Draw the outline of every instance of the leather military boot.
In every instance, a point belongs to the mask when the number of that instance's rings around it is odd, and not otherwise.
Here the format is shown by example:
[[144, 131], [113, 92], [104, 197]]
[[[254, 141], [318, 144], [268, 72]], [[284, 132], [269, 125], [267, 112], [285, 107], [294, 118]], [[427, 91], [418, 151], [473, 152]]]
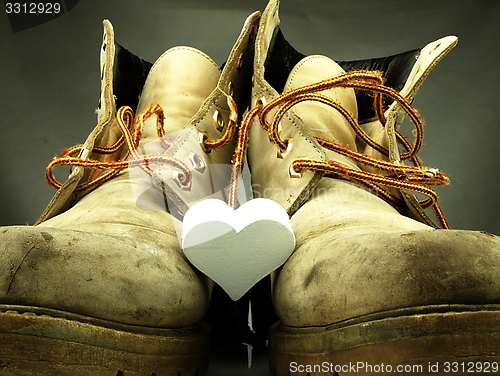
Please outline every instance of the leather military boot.
[[[356, 373], [373, 374], [414, 372], [426, 374], [450, 372], [465, 373], [472, 366], [476, 372], [494, 370], [500, 360], [500, 238], [483, 232], [436, 229], [423, 209], [433, 207], [439, 227], [448, 227], [430, 185], [448, 184], [447, 178], [436, 169], [425, 168], [416, 155], [421, 143], [422, 122], [419, 115], [409, 104], [419, 86], [433, 67], [456, 43], [456, 37], [447, 37], [414, 51], [386, 58], [337, 63], [325, 56], [303, 56], [286, 42], [279, 28], [278, 1], [272, 0], [261, 17], [255, 48], [251, 119], [245, 123], [248, 134], [248, 159], [255, 196], [273, 199], [288, 211], [296, 238], [296, 249], [284, 266], [272, 275], [273, 306], [280, 319], [270, 330], [270, 367], [273, 375], [315, 375]], [[415, 123], [415, 140], [412, 145], [398, 130], [405, 114]], [[413, 191], [428, 197], [419, 200]]]
[[[259, 12], [249, 17], [222, 70], [204, 53], [189, 47], [179, 47], [168, 50], [153, 65], [139, 58], [114, 42], [113, 28], [109, 21], [104, 21], [104, 36], [101, 52], [102, 89], [98, 114], [98, 123], [84, 144], [67, 150], [50, 164], [47, 170], [47, 180], [59, 190], [35, 226], [14, 226], [0, 228], [0, 266], [2, 270], [0, 284], [0, 374], [32, 375], [200, 375], [208, 366], [209, 329], [202, 319], [209, 304], [213, 282], [192, 268], [182, 253], [175, 225], [188, 207], [210, 190], [202, 182], [210, 181], [209, 170], [230, 162], [234, 147], [230, 140], [235, 130], [235, 113], [248, 106], [253, 58], [253, 44]], [[72, 172], [65, 184], [58, 184], [52, 172], [53, 168], [63, 164], [72, 166]]]

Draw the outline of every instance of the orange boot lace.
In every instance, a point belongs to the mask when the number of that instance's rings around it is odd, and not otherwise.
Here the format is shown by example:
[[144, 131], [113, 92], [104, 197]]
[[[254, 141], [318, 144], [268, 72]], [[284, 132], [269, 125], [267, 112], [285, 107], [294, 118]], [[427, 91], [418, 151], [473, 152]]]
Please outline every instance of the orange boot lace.
[[[87, 182], [78, 184], [74, 190], [76, 192], [92, 188], [109, 180], [126, 168], [138, 166], [151, 176], [153, 172], [151, 165], [161, 163], [167, 163], [175, 166], [179, 173], [178, 177], [181, 185], [188, 185], [191, 179], [191, 171], [185, 163], [173, 157], [166, 155], [138, 156], [137, 150], [144, 126], [144, 121], [150, 117], [156, 115], [156, 128], [158, 137], [164, 148], [168, 149], [171, 145], [164, 136], [166, 135], [164, 125], [165, 117], [162, 107], [154, 103], [134, 120], [134, 112], [129, 106], [123, 106], [117, 111], [116, 120], [122, 134], [118, 140], [110, 147], [94, 146], [91, 152], [103, 155], [110, 155], [119, 151], [125, 144], [128, 150], [120, 161], [105, 161], [81, 158], [83, 150], [83, 145], [78, 145], [65, 150], [51, 161], [47, 167], [45, 174], [48, 184], [56, 189], [60, 189], [62, 185], [54, 176], [54, 169], [59, 166], [78, 166], [95, 170], [108, 170]], [[237, 127], [236, 105], [231, 97], [227, 97], [231, 110], [231, 114], [225, 134], [218, 140], [211, 141], [205, 138], [202, 142], [203, 150], [208, 151], [225, 146], [233, 137]]]
[[[404, 201], [390, 192], [390, 188], [404, 189], [425, 195], [428, 198], [418, 201], [423, 209], [432, 208], [442, 228], [450, 228], [438, 201], [437, 193], [430, 186], [449, 185], [449, 179], [436, 169], [425, 168], [417, 154], [422, 145], [424, 124], [418, 112], [397, 91], [384, 85], [384, 79], [379, 71], [352, 71], [336, 77], [289, 91], [280, 95], [266, 104], [259, 105], [250, 110], [239, 126], [237, 143], [232, 160], [232, 171], [228, 195], [228, 203], [233, 209], [237, 207], [237, 189], [243, 168], [245, 151], [248, 144], [248, 133], [254, 118], [259, 116], [259, 122], [279, 151], [285, 154], [288, 144], [279, 137], [279, 124], [284, 115], [296, 104], [306, 101], [317, 101], [333, 107], [345, 118], [361, 140], [385, 156], [389, 156], [389, 150], [372, 139], [360, 126], [356, 119], [340, 104], [318, 92], [334, 88], [352, 88], [356, 90], [364, 90], [373, 93], [375, 111], [378, 119], [384, 127], [388, 121], [385, 117], [383, 107], [384, 98], [389, 97], [398, 103], [415, 126], [413, 146], [399, 130], [395, 130], [396, 139], [406, 151], [399, 156], [401, 161], [410, 160], [413, 166], [380, 160], [352, 150], [343, 146], [332, 140], [315, 137], [321, 146], [346, 156], [362, 164], [390, 172], [387, 176], [350, 168], [334, 161], [326, 162], [301, 158], [294, 161], [290, 168], [299, 175], [303, 170], [324, 171], [326, 176], [357, 182], [373, 190], [393, 206], [405, 206]], [[174, 165], [180, 172], [179, 179], [182, 184], [189, 184], [191, 173], [189, 169], [182, 161], [166, 155], [140, 156], [136, 153], [145, 120], [153, 115], [157, 115], [157, 134], [166, 149], [171, 145], [165, 140], [164, 115], [161, 106], [154, 104], [134, 120], [134, 111], [129, 107], [123, 107], [118, 110], [116, 117], [122, 136], [115, 144], [108, 148], [95, 146], [92, 151], [99, 154], [113, 154], [126, 144], [128, 151], [120, 161], [103, 161], [84, 159], [77, 156], [82, 152], [84, 146], [78, 145], [64, 151], [46, 167], [46, 181], [57, 190], [62, 186], [53, 175], [54, 168], [61, 165], [78, 166], [91, 169], [110, 170], [89, 182], [78, 184], [74, 191], [80, 191], [101, 184], [115, 176], [121, 171], [129, 167], [140, 166], [148, 175], [153, 173], [150, 164], [159, 163], [168, 163]], [[208, 151], [225, 146], [233, 137], [238, 127], [236, 106], [231, 97], [227, 96], [231, 114], [229, 123], [223, 136], [217, 140], [209, 140], [202, 135], [200, 142], [203, 150]], [[270, 122], [268, 114], [275, 108], [279, 109]]]
[[[422, 194], [428, 197], [418, 202], [423, 209], [432, 208], [442, 228], [450, 229], [443, 212], [438, 203], [437, 193], [430, 186], [449, 185], [449, 179], [436, 169], [425, 168], [417, 155], [422, 145], [424, 123], [418, 113], [397, 91], [384, 85], [384, 80], [380, 71], [353, 71], [316, 83], [285, 92], [266, 104], [256, 106], [249, 112], [240, 125], [236, 150], [233, 159], [233, 170], [228, 202], [232, 207], [236, 207], [236, 196], [239, 174], [243, 167], [245, 149], [248, 142], [248, 133], [254, 117], [259, 116], [259, 122], [279, 151], [286, 153], [288, 143], [279, 137], [279, 124], [285, 113], [297, 104], [306, 101], [317, 101], [333, 107], [342, 114], [356, 133], [365, 143], [386, 156], [390, 155], [389, 150], [376, 142], [362, 129], [356, 119], [340, 104], [318, 92], [333, 88], [351, 88], [373, 92], [375, 113], [378, 119], [384, 127], [388, 121], [384, 116], [383, 102], [385, 97], [389, 97], [396, 101], [415, 126], [413, 146], [399, 131], [395, 130], [396, 138], [406, 151], [400, 155], [401, 161], [410, 160], [413, 166], [383, 161], [352, 150], [339, 144], [334, 140], [327, 140], [319, 137], [315, 137], [321, 146], [346, 156], [361, 164], [390, 172], [387, 176], [349, 168], [334, 161], [321, 161], [306, 159], [296, 159], [291, 166], [291, 171], [300, 174], [303, 170], [324, 171], [326, 176], [357, 182], [375, 191], [393, 206], [405, 206], [404, 201], [390, 192], [390, 188], [404, 189]], [[277, 107], [278, 109], [272, 120], [268, 120], [268, 113]]]

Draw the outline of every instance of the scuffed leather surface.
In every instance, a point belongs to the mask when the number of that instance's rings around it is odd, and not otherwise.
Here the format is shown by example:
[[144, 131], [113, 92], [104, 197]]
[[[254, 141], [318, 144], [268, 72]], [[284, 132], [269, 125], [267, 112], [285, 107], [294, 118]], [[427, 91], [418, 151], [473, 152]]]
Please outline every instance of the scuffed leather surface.
[[132, 192], [134, 182], [125, 174], [107, 183], [83, 198], [71, 209], [35, 227], [5, 227], [0, 229], [0, 266], [3, 270], [0, 291], [0, 302], [11, 304], [30, 305], [61, 310], [128, 324], [162, 327], [180, 327], [193, 324], [201, 318], [208, 305], [209, 293], [206, 279], [195, 273], [182, 254], [170, 215], [150, 198], [150, 210], [139, 210], [136, 206]]
[[276, 311], [284, 325], [297, 327], [329, 325], [359, 316], [401, 308], [428, 305], [451, 304], [497, 304], [500, 300], [500, 238], [482, 232], [458, 230], [435, 230], [401, 215], [380, 199], [353, 184], [333, 179], [319, 184], [315, 197], [303, 206], [291, 219], [297, 241], [297, 249], [275, 278], [273, 294]]

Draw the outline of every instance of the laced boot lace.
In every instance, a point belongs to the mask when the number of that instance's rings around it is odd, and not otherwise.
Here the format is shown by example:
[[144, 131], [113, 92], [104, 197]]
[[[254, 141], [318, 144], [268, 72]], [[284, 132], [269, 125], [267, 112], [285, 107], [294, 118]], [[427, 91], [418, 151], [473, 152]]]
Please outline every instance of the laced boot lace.
[[[363, 165], [374, 167], [387, 172], [387, 175], [378, 174], [350, 168], [331, 160], [326, 162], [301, 158], [294, 160], [290, 167], [291, 174], [301, 175], [304, 170], [323, 171], [327, 177], [339, 178], [359, 183], [369, 188], [393, 206], [406, 207], [405, 201], [390, 192], [390, 188], [413, 191], [428, 197], [418, 202], [423, 209], [432, 208], [442, 228], [450, 228], [438, 203], [437, 193], [430, 186], [449, 185], [449, 179], [436, 169], [426, 168], [416, 154], [422, 145], [424, 123], [420, 116], [407, 100], [396, 91], [384, 85], [384, 80], [380, 71], [353, 71], [316, 83], [285, 92], [266, 104], [261, 104], [253, 108], [243, 120], [240, 126], [236, 148], [233, 160], [233, 171], [229, 193], [228, 204], [235, 207], [239, 172], [243, 169], [245, 149], [248, 143], [248, 132], [254, 118], [258, 115], [260, 124], [267, 133], [279, 152], [286, 153], [289, 141], [280, 139], [280, 122], [284, 115], [296, 104], [306, 101], [314, 101], [326, 104], [337, 110], [348, 122], [361, 140], [385, 156], [389, 156], [389, 150], [372, 139], [360, 126], [356, 119], [342, 105], [318, 92], [334, 88], [350, 88], [367, 91], [373, 93], [375, 114], [384, 127], [395, 120], [385, 118], [383, 104], [386, 97], [392, 98], [410, 119], [415, 127], [413, 145], [398, 130], [394, 130], [396, 138], [405, 150], [400, 156], [401, 162], [389, 162], [365, 155], [338, 144], [335, 140], [329, 140], [319, 137], [314, 137], [322, 147], [346, 156]], [[269, 112], [278, 108], [273, 118], [269, 120]], [[414, 166], [403, 165], [403, 160], [409, 160]]]
[[[232, 208], [237, 208], [237, 193], [244, 162], [245, 151], [248, 145], [248, 133], [254, 118], [258, 116], [260, 125], [269, 134], [269, 138], [280, 152], [285, 154], [289, 146], [288, 141], [280, 138], [280, 121], [292, 107], [304, 101], [316, 101], [330, 106], [338, 111], [347, 121], [362, 141], [385, 156], [389, 156], [389, 150], [372, 139], [361, 127], [355, 118], [339, 103], [318, 92], [334, 88], [349, 88], [371, 92], [374, 99], [374, 110], [379, 121], [384, 127], [395, 120], [385, 118], [383, 104], [386, 97], [393, 99], [409, 118], [415, 127], [413, 145], [398, 129], [394, 130], [396, 140], [405, 150], [400, 156], [400, 161], [390, 162], [368, 156], [345, 147], [332, 140], [315, 137], [322, 147], [348, 157], [361, 164], [379, 169], [389, 174], [385, 175], [350, 168], [331, 160], [326, 162], [302, 158], [294, 160], [289, 168], [291, 173], [300, 176], [304, 170], [323, 171], [326, 177], [338, 178], [359, 183], [367, 187], [395, 207], [406, 207], [405, 202], [391, 192], [390, 188], [412, 191], [428, 196], [418, 202], [422, 209], [432, 208], [442, 228], [450, 228], [438, 201], [437, 193], [430, 186], [449, 185], [449, 179], [442, 173], [435, 169], [425, 167], [417, 154], [422, 145], [424, 124], [419, 114], [402, 95], [393, 89], [385, 86], [381, 71], [353, 71], [316, 83], [285, 92], [266, 104], [259, 104], [248, 112], [239, 126], [236, 146], [232, 161], [232, 170], [228, 194], [228, 203]], [[156, 127], [159, 138], [166, 150], [171, 146], [165, 138], [164, 115], [161, 105], [153, 104], [134, 120], [134, 111], [129, 107], [125, 106], [119, 109], [116, 116], [117, 122], [122, 133], [120, 139], [110, 147], [95, 146], [91, 151], [98, 154], [114, 154], [125, 144], [128, 150], [123, 158], [117, 161], [106, 161], [82, 159], [83, 145], [78, 145], [65, 150], [46, 167], [46, 181], [57, 190], [62, 186], [53, 175], [54, 168], [61, 165], [80, 166], [89, 169], [109, 170], [94, 179], [76, 186], [75, 191], [81, 191], [103, 183], [117, 175], [121, 171], [129, 167], [139, 166], [148, 174], [153, 174], [150, 164], [161, 163], [173, 164], [180, 172], [178, 176], [181, 183], [187, 185], [191, 179], [191, 172], [184, 162], [166, 155], [139, 156], [136, 151], [140, 140], [145, 120], [153, 115], [157, 117]], [[200, 143], [205, 153], [223, 147], [231, 141], [238, 127], [237, 120], [237, 109], [232, 97], [226, 94], [231, 114], [225, 133], [218, 140], [209, 140], [206, 135], [200, 133]], [[277, 107], [277, 111], [270, 122], [268, 114]], [[409, 160], [414, 166], [403, 165], [404, 160]]]
[[[162, 145], [166, 151], [171, 145], [167, 140], [164, 126], [165, 118], [162, 107], [157, 104], [151, 104], [147, 110], [137, 116], [134, 122], [134, 112], [129, 106], [123, 106], [117, 111], [116, 120], [121, 132], [120, 138], [110, 147], [94, 146], [91, 152], [102, 155], [108, 155], [118, 152], [125, 144], [128, 150], [121, 159], [116, 161], [106, 161], [81, 158], [84, 150], [84, 145], [77, 145], [65, 150], [48, 164], [45, 175], [49, 185], [56, 189], [60, 189], [62, 185], [54, 176], [54, 169], [59, 166], [78, 166], [95, 170], [106, 170], [107, 172], [101, 174], [95, 178], [83, 183], [78, 184], [74, 190], [76, 192], [92, 188], [109, 180], [128, 167], [139, 167], [150, 175], [154, 174], [151, 165], [165, 163], [173, 165], [179, 173], [177, 177], [182, 185], [189, 185], [192, 175], [188, 166], [180, 160], [164, 154], [159, 154], [144, 156], [139, 156], [137, 150], [144, 126], [144, 121], [155, 114], [156, 118], [156, 131]], [[236, 105], [230, 96], [227, 100], [231, 110], [231, 114], [225, 134], [219, 140], [209, 140], [204, 134], [200, 140], [204, 151], [209, 152], [214, 149], [224, 147], [233, 137], [237, 127]]]

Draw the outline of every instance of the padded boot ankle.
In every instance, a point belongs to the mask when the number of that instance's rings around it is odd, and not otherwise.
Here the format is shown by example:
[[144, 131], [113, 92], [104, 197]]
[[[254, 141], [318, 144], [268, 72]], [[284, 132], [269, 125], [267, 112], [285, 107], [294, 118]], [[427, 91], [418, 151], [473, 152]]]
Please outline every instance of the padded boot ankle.
[[[83, 145], [68, 149], [51, 163], [47, 171], [48, 181], [59, 190], [35, 226], [14, 226], [0, 228], [0, 266], [2, 270], [0, 284], [0, 374], [32, 375], [200, 375], [208, 366], [209, 329], [202, 319], [208, 306], [213, 283], [188, 263], [181, 250], [175, 225], [188, 206], [205, 195], [208, 170], [229, 163], [234, 147], [230, 141], [236, 107], [245, 108], [249, 97], [253, 56], [253, 43], [259, 12], [249, 17], [222, 71], [206, 54], [192, 48], [180, 47], [168, 50], [153, 65], [135, 56], [114, 42], [113, 28], [108, 21], [104, 21], [104, 38], [101, 50], [102, 87], [97, 126]], [[73, 169], [67, 181], [59, 185], [51, 170], [61, 164], [71, 165]]]
[[[430, 185], [448, 184], [447, 178], [437, 170], [424, 168], [416, 155], [421, 143], [421, 118], [408, 103], [431, 69], [456, 44], [456, 37], [446, 37], [421, 49], [388, 58], [338, 64], [325, 56], [303, 56], [290, 46], [279, 31], [278, 1], [272, 0], [262, 15], [256, 42], [248, 156], [255, 196], [274, 199], [290, 213], [297, 244], [293, 254], [280, 270], [273, 274], [273, 303], [280, 321], [270, 329], [270, 367], [273, 375], [300, 375], [405, 373], [408, 369], [423, 374], [452, 372], [465, 374], [470, 369], [492, 371], [500, 360], [500, 238], [483, 232], [436, 229], [421, 215], [425, 207], [434, 207], [440, 227], [448, 227]], [[413, 145], [397, 129], [406, 114], [418, 128]], [[421, 193], [429, 197], [419, 202], [410, 191]], [[407, 166], [403, 160], [413, 161], [415, 166]], [[368, 96], [360, 97], [359, 92], [368, 92]], [[382, 74], [371, 69], [386, 69]], [[391, 100], [384, 103], [383, 95]]]

